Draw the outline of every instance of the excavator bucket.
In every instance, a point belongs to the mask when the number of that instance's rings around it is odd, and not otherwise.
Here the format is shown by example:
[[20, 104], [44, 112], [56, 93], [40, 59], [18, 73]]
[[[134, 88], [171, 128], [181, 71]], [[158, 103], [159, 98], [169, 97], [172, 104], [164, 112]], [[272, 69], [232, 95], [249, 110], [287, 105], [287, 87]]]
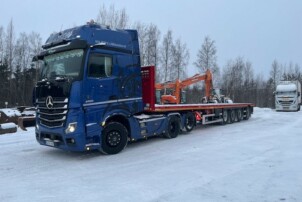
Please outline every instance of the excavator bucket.
[[33, 116], [27, 116], [23, 117], [19, 117], [18, 120], [18, 127], [22, 129], [23, 130], [27, 131], [26, 127], [27, 127], [35, 126], [35, 117]]

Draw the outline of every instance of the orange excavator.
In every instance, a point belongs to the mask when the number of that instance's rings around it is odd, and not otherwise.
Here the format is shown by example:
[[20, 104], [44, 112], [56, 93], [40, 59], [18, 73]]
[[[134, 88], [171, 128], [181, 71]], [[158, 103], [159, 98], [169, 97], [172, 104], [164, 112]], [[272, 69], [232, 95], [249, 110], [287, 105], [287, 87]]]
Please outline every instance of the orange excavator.
[[[155, 88], [157, 91], [165, 90], [165, 94], [160, 96], [160, 100], [161, 104], [180, 104], [181, 102], [182, 89], [188, 86], [203, 80], [205, 81], [205, 96], [207, 100], [210, 100], [211, 96], [211, 91], [213, 87], [212, 82], [212, 74], [210, 70], [206, 70], [205, 74], [197, 74], [193, 76], [182, 81], [181, 82], [178, 78], [175, 82], [171, 82], [159, 83], [155, 84]], [[168, 88], [168, 91], [172, 91], [170, 95], [166, 93]]]

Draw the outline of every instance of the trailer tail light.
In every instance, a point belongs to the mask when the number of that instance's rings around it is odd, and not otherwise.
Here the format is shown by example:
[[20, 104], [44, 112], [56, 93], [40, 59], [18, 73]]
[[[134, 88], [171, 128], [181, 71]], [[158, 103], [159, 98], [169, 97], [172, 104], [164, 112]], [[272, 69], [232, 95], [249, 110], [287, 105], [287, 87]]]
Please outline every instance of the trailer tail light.
[[199, 112], [195, 112], [196, 121], [201, 121], [202, 119], [202, 117], [200, 113]]

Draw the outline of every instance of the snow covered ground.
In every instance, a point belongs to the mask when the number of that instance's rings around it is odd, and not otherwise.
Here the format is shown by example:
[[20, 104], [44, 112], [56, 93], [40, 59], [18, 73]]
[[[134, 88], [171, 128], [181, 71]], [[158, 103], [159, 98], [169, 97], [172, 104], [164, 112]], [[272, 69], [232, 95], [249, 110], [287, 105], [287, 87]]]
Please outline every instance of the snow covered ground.
[[154, 138], [149, 140], [131, 144], [122, 152], [116, 155], [102, 155], [97, 152], [81, 153], [72, 153], [39, 145], [35, 140], [33, 127], [26, 132], [0, 135], [0, 201], [90, 201], [124, 201], [139, 202], [148, 201], [153, 202], [180, 201], [198, 202], [211, 201], [237, 201], [241, 202], [250, 201], [302, 201], [302, 112], [276, 112], [272, 110], [255, 108], [255, 112], [250, 120], [223, 126], [200, 126], [188, 134], [183, 134], [175, 139]]

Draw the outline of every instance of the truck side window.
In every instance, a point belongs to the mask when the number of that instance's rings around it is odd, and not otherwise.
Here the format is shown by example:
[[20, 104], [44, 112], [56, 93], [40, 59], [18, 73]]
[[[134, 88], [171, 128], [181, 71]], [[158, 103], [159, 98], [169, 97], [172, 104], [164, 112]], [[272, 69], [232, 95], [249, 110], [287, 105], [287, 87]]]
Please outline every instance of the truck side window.
[[89, 59], [88, 68], [88, 76], [91, 77], [110, 77], [112, 73], [112, 59], [111, 57], [98, 54], [92, 54]]

